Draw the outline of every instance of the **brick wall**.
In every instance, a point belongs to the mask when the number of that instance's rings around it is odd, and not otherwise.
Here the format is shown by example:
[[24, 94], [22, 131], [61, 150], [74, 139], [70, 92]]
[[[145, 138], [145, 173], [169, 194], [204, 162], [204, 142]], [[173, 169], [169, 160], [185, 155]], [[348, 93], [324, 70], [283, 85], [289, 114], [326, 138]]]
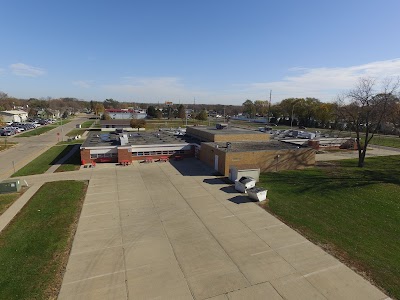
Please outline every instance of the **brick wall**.
[[270, 134], [265, 133], [261, 133], [253, 132], [255, 133], [239, 134], [215, 134], [214, 138], [216, 143], [217, 142], [227, 142], [246, 141], [269, 141], [270, 139]]
[[84, 164], [91, 163], [90, 153], [90, 149], [81, 149], [80, 153], [81, 157], [81, 162], [82, 166]]
[[124, 161], [132, 162], [132, 153], [127, 150], [131, 150], [127, 148], [118, 148], [118, 161], [120, 164], [123, 160]]

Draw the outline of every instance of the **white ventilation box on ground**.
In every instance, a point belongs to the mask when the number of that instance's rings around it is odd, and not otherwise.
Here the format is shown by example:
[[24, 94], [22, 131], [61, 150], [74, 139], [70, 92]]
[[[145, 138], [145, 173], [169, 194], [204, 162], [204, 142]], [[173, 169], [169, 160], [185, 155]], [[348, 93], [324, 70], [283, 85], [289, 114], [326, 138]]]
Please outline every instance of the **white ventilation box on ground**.
[[267, 192], [267, 190], [262, 188], [254, 187], [247, 190], [247, 193], [249, 197], [250, 198], [257, 201], [262, 201], [266, 200]]
[[252, 165], [242, 165], [240, 166], [230, 166], [229, 169], [229, 179], [233, 182], [234, 182], [242, 177], [250, 177], [254, 178], [257, 183], [259, 181], [260, 169], [258, 166]]
[[245, 176], [243, 177], [239, 178], [241, 179], [235, 181], [235, 189], [238, 191], [242, 193], [246, 193], [246, 190], [251, 188], [255, 187], [256, 181], [254, 178]]

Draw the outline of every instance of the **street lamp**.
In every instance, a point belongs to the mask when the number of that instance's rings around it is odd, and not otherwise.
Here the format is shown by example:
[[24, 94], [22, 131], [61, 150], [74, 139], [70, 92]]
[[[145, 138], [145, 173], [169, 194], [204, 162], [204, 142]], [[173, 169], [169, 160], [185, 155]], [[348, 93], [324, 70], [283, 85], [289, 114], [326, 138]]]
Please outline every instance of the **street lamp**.
[[294, 102], [293, 106], [292, 106], [291, 121], [291, 128], [292, 130], [293, 120], [294, 109], [295, 105], [299, 102]]

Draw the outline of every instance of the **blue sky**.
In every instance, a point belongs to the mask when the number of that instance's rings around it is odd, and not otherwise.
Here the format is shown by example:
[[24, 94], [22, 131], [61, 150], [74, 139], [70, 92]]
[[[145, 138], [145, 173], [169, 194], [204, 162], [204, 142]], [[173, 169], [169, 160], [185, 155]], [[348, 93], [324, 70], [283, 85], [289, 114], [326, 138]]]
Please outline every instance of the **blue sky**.
[[87, 100], [112, 98], [121, 101], [146, 102], [171, 101], [192, 104], [194, 96], [197, 103], [241, 104], [247, 99], [267, 99], [272, 88], [273, 103], [289, 97], [316, 97], [323, 101], [333, 101], [338, 93], [352, 87], [360, 76], [381, 78], [400, 75], [400, 40], [398, 36], [400, 25], [400, 0], [375, 1], [369, 0], [326, 1], [206, 0], [201, 1], [179, 0], [128, 1], [17, 0], [2, 2], [0, 24], [0, 90], [16, 97], [74, 97]]

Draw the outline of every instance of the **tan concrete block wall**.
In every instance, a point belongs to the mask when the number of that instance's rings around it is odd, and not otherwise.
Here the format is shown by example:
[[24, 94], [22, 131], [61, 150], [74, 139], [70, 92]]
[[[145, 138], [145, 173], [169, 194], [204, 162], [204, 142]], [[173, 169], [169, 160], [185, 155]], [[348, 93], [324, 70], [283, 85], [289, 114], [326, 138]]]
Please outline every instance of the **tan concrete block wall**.
[[206, 132], [199, 130], [195, 127], [187, 127], [186, 132], [190, 135], [198, 138], [201, 140], [210, 142], [214, 141], [214, 134], [207, 132]]
[[270, 134], [262, 133], [256, 133], [252, 134], [250, 133], [248, 134], [219, 134], [221, 135], [216, 134], [214, 138], [216, 143], [217, 142], [227, 142], [246, 141], [269, 141], [270, 139]]
[[210, 145], [205, 145], [207, 144], [202, 143], [201, 148], [199, 155], [199, 159], [205, 163], [213, 168], [214, 168], [215, 159], [215, 155], [218, 155], [218, 171], [219, 173], [224, 174], [225, 164], [225, 156], [226, 156], [225, 152], [221, 150]]
[[266, 141], [270, 140], [270, 134], [257, 132], [244, 134], [239, 133], [235, 134], [225, 134], [223, 129], [220, 131], [216, 131], [212, 133], [203, 131], [195, 127], [187, 127], [187, 134], [194, 136], [204, 141], [214, 142], [223, 142], [246, 141]]
[[81, 164], [84, 164], [91, 163], [90, 153], [90, 149], [81, 149], [80, 153], [81, 157]]
[[[304, 169], [302, 168], [310, 167], [315, 165], [315, 150], [308, 148], [288, 150], [266, 151], [244, 152], [245, 153], [235, 152], [230, 152], [226, 153], [226, 159], [223, 171], [221, 173], [228, 177], [229, 173], [229, 166], [234, 165], [238, 166], [243, 165], [255, 165], [259, 166], [261, 172], [273, 172], [285, 170]], [[278, 154], [280, 158], [277, 158]]]

